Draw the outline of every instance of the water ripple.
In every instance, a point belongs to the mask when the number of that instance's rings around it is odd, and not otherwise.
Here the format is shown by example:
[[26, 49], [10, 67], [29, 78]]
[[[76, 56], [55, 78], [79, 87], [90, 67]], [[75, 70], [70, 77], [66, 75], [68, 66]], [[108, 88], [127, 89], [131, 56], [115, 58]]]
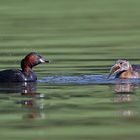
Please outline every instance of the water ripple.
[[114, 77], [112, 77], [109, 79], [108, 80], [107, 75], [81, 75], [79, 76], [52, 76], [44, 77], [41, 79], [37, 81], [40, 83], [56, 84], [115, 84], [119, 83], [121, 84], [126, 83], [130, 83], [139, 84], [140, 83], [140, 79], [125, 79], [127, 80], [114, 79]]

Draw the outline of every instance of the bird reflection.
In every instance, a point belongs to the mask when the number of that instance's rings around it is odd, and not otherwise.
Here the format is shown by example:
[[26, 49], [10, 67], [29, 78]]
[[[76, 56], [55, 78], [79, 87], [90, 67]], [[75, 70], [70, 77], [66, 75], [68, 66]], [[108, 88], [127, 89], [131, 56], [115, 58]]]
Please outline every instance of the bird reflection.
[[115, 84], [114, 87], [114, 91], [117, 93], [133, 93], [135, 88], [135, 85], [133, 84], [127, 83], [125, 84]]
[[0, 83], [0, 95], [5, 95], [6, 97], [8, 93], [8, 98], [11, 94], [11, 97], [15, 96], [16, 93], [16, 98], [17, 96], [15, 103], [19, 105], [20, 104], [22, 109], [23, 108], [26, 109], [27, 112], [26, 115], [23, 116], [24, 119], [28, 119], [32, 120], [37, 119], [41, 119], [45, 116], [43, 112], [44, 106], [44, 101], [43, 101], [45, 96], [43, 95], [45, 94], [37, 93], [36, 94], [36, 89], [37, 83], [33, 82], [25, 82], [21, 83]]
[[[113, 89], [115, 93], [114, 102], [115, 103], [128, 103], [133, 101], [134, 100], [136, 99], [134, 97], [136, 96], [134, 95], [135, 89], [138, 87], [134, 84], [127, 83], [125, 84], [117, 84], [113, 85]], [[123, 107], [123, 105], [121, 109], [117, 111], [117, 114], [119, 114], [119, 116], [128, 117], [134, 117], [137, 113], [131, 109], [125, 107], [124, 109]]]
[[3, 92], [4, 94], [9, 93], [26, 93], [24, 94], [28, 93], [32, 93], [36, 91], [36, 83], [34, 82], [27, 82], [29, 83], [25, 82], [20, 82], [22, 83], [0, 83], [0, 91], [1, 95]]
[[122, 103], [123, 102], [128, 102], [132, 101], [132, 96], [135, 90], [136, 86], [136, 85], [128, 83], [124, 84], [117, 84], [113, 85], [113, 89], [115, 93], [116, 93], [114, 98], [114, 102]]
[[45, 114], [43, 108], [44, 110], [44, 99], [40, 98], [42, 99], [33, 98], [33, 99], [22, 100], [19, 102], [17, 103], [22, 105], [20, 106], [25, 109], [26, 108], [28, 112], [29, 113], [26, 113], [23, 117], [24, 119], [31, 120], [40, 119], [44, 119], [45, 118]]

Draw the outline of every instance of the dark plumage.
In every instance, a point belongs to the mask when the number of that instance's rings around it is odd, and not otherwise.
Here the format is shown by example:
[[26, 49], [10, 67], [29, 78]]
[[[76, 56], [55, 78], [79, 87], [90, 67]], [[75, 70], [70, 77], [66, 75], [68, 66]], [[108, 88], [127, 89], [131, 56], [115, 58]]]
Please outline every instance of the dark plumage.
[[0, 82], [35, 82], [37, 80], [37, 76], [36, 75], [32, 70], [33, 67], [41, 63], [48, 63], [49, 61], [44, 59], [42, 56], [34, 52], [29, 53], [26, 57], [25, 55], [25, 58], [21, 60], [21, 70], [19, 69], [11, 69], [0, 71]]

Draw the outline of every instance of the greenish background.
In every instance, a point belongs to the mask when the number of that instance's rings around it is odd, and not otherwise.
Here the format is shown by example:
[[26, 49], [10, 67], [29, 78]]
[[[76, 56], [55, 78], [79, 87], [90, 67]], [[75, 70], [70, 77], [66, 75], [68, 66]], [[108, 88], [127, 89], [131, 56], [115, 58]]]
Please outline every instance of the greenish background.
[[[112, 65], [113, 61], [117, 59], [124, 58], [131, 60], [138, 61], [139, 63], [139, 48], [140, 24], [139, 26], [140, 18], [139, 6], [140, 4], [139, 0], [123, 0], [119, 1], [113, 0], [85, 0], [87, 1], [81, 0], [39, 0], [5, 0], [0, 2], [0, 54], [2, 63], [7, 64], [3, 61], [11, 61], [11, 66], [9, 63], [9, 67], [14, 66], [18, 66], [17, 62], [26, 54], [32, 51], [40, 52], [41, 54], [45, 54], [48, 59], [52, 60], [52, 64], [48, 66], [48, 73], [57, 73], [57, 66], [63, 68], [58, 70], [62, 72], [64, 68], [72, 68], [72, 71], [77, 72], [79, 71], [74, 71], [75, 66], [81, 66]], [[111, 60], [107, 61], [103, 62], [103, 60]]]
[[[129, 60], [135, 64], [140, 64], [140, 46], [140, 0], [0, 0], [0, 69], [13, 68], [18, 68], [21, 59], [28, 53], [32, 51], [38, 52], [49, 59], [51, 63], [47, 65], [40, 65], [34, 69], [40, 79], [47, 76], [97, 74], [107, 74], [110, 67], [116, 59], [124, 58]], [[12, 85], [8, 85], [3, 89], [2, 83], [0, 90], [0, 135], [1, 139], [12, 140], [28, 139], [41, 140], [61, 139], [81, 140], [102, 139], [107, 140], [111, 139], [128, 140], [134, 139], [139, 140], [140, 136], [140, 120], [139, 85], [134, 88], [134, 94], [115, 94], [114, 89], [114, 85], [49, 85], [46, 83], [38, 83], [35, 94], [44, 94], [45, 98], [41, 99], [35, 96], [25, 97], [18, 93], [8, 94], [7, 89]], [[20, 105], [27, 101], [31, 101], [32, 105]]]

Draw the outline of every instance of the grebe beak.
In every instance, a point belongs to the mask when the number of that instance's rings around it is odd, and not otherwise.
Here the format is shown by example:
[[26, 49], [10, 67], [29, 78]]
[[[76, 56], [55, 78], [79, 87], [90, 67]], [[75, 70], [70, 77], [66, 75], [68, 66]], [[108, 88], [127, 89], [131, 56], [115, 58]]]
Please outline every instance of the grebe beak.
[[45, 60], [45, 63], [49, 63], [49, 60]]
[[111, 67], [110, 74], [109, 73], [108, 77], [109, 79], [111, 75], [118, 72], [119, 71], [121, 67], [120, 64], [115, 64], [115, 65]]
[[39, 59], [40, 63], [49, 63], [49, 60], [48, 60], [41, 58]]

